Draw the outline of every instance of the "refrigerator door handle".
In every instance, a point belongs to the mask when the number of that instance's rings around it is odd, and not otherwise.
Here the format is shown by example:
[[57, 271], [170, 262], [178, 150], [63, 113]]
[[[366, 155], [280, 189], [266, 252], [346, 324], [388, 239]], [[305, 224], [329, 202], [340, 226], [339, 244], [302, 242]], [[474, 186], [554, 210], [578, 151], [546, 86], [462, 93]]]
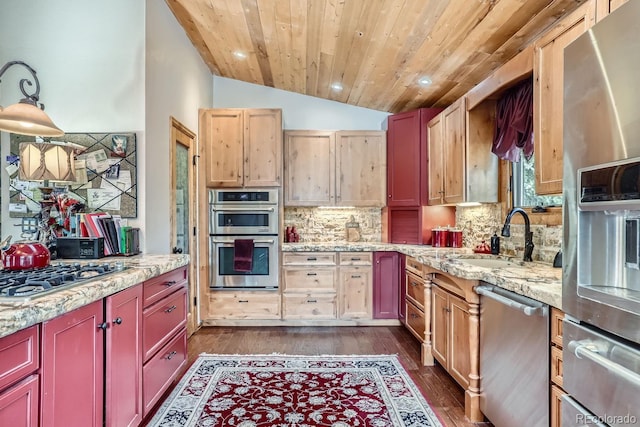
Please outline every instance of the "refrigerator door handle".
[[584, 340], [580, 341], [570, 341], [568, 346], [578, 359], [586, 359], [605, 368], [609, 371], [635, 384], [635, 386], [640, 387], [640, 375], [633, 371], [619, 364], [612, 361], [601, 354], [601, 351], [597, 344], [590, 340]]
[[495, 292], [493, 286], [480, 285], [480, 286], [475, 287], [475, 292], [481, 295], [485, 296], [505, 305], [523, 312], [527, 316], [541, 315], [545, 314], [544, 306], [531, 306], [511, 299]]

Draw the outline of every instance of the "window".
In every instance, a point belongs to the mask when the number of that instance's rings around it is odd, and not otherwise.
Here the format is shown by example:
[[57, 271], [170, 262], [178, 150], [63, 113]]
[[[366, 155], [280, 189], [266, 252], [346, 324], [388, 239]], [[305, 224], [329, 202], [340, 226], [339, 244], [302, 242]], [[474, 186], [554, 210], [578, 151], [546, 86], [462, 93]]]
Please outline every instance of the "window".
[[534, 156], [528, 161], [523, 155], [519, 163], [512, 163], [513, 189], [513, 206], [524, 207], [545, 206], [543, 207], [562, 206], [562, 195], [553, 195], [549, 196], [536, 194], [535, 187]]

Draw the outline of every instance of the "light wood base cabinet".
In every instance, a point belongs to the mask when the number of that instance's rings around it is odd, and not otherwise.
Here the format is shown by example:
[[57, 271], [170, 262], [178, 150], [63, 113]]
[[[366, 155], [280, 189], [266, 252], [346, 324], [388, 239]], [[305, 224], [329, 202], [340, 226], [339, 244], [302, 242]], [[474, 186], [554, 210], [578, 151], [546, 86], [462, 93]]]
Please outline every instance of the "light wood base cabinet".
[[551, 327], [551, 341], [550, 345], [551, 357], [550, 378], [551, 382], [550, 403], [550, 427], [561, 427], [561, 396], [567, 393], [562, 389], [563, 382], [562, 355], [562, 344], [563, 332], [562, 328], [564, 316], [563, 312], [556, 308], [552, 308], [550, 317]]
[[474, 280], [462, 279], [428, 266], [423, 266], [423, 271], [425, 275], [425, 286], [430, 286], [431, 308], [430, 312], [431, 322], [432, 353], [434, 357], [465, 390], [465, 414], [471, 421], [476, 422], [482, 421], [484, 417], [480, 410], [479, 343], [479, 295], [474, 292], [474, 287], [479, 283]]
[[406, 325], [408, 329], [421, 343], [421, 357], [423, 366], [432, 366], [434, 363], [431, 338], [432, 331], [431, 326], [431, 282], [425, 279], [426, 275], [423, 269], [423, 265], [414, 258], [407, 256], [405, 269], [406, 281], [405, 307], [406, 315]]
[[211, 291], [209, 298], [209, 308], [208, 319], [228, 319], [232, 320], [253, 319], [281, 319], [281, 296], [279, 292], [275, 291], [221, 291]]

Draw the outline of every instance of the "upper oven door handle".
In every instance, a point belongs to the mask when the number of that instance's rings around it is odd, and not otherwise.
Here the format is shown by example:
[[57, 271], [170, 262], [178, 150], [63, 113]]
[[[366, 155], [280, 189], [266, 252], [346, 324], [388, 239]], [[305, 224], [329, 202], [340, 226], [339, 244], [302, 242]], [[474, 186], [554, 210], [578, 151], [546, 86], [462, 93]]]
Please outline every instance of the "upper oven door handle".
[[[268, 244], [273, 244], [275, 243], [275, 239], [255, 239], [253, 240], [254, 244], [259, 244], [263, 243]], [[212, 243], [217, 244], [233, 244], [235, 240], [227, 240], [211, 239]]]
[[274, 212], [276, 208], [272, 207], [264, 208], [255, 207], [257, 208], [235, 207], [220, 207], [212, 206], [210, 210], [214, 211], [247, 212], [247, 213], [258, 212]]

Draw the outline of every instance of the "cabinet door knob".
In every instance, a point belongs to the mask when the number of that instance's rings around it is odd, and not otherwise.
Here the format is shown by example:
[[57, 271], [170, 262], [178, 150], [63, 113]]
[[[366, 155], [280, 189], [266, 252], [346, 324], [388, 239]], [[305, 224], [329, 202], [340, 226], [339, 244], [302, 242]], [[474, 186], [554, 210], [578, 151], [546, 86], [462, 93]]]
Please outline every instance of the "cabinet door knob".
[[122, 319], [121, 317], [117, 317], [113, 322], [114, 324], [118, 324], [118, 325], [122, 324]]
[[97, 325], [98, 329], [100, 329], [104, 331], [106, 331], [106, 330], [108, 326], [107, 322], [103, 322]]

